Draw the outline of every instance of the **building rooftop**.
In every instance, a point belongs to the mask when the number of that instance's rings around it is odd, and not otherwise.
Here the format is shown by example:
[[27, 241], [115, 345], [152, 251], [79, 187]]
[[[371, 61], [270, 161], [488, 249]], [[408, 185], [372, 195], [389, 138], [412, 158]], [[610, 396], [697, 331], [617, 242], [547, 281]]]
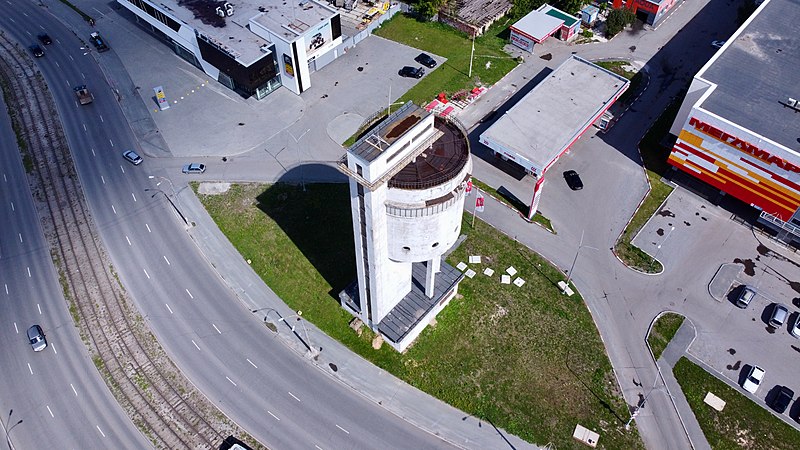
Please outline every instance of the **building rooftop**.
[[457, 0], [454, 5], [457, 10], [454, 15], [460, 19], [470, 24], [480, 27], [490, 23], [497, 19], [497, 17], [506, 14], [509, 9], [513, 6], [511, 0]]
[[628, 80], [579, 57], [572, 55], [543, 80], [481, 135], [515, 152], [532, 163], [541, 171], [576, 140], [584, 130], [588, 128], [599, 114], [609, 107], [609, 103], [624, 91], [629, 84]]
[[512, 25], [513, 28], [538, 40], [543, 40], [554, 31], [559, 28], [564, 21], [560, 19], [539, 11], [534, 10], [529, 13]]
[[450, 180], [462, 170], [469, 160], [469, 143], [466, 133], [452, 123], [446, 122], [443, 118], [435, 117], [434, 122], [434, 127], [443, 132], [442, 136], [389, 180], [389, 186], [408, 189], [421, 189], [440, 184]]
[[781, 104], [790, 98], [800, 99], [800, 34], [792, 32], [800, 15], [800, 0], [769, 0], [757, 16], [752, 17], [751, 22], [737, 32], [718, 53], [696, 76], [717, 85], [708, 97], [698, 106], [703, 109], [726, 119], [796, 152], [800, 152], [800, 115]]
[[392, 143], [402, 136], [412, 127], [419, 122], [430, 113], [409, 101], [390, 115], [382, 120], [375, 126], [369, 130], [358, 140], [350, 147], [348, 151], [368, 162], [373, 161], [386, 151]]
[[293, 41], [307, 29], [332, 16], [335, 12], [322, 4], [312, 0], [236, 0], [230, 3], [233, 8], [233, 16], [219, 17], [215, 8], [224, 6], [226, 2], [218, 0], [160, 0], [152, 2], [157, 6], [181, 21], [189, 25], [236, 57], [240, 63], [247, 65], [261, 58], [265, 53], [260, 48], [270, 42], [250, 31], [248, 24], [251, 18], [276, 34], [283, 35], [287, 41]]

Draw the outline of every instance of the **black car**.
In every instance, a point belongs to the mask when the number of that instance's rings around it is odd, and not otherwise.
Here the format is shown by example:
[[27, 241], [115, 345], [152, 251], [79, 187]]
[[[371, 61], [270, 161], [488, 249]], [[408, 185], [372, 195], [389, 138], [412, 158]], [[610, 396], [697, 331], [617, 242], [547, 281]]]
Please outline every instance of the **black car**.
[[783, 414], [793, 399], [794, 393], [792, 390], [785, 386], [781, 386], [778, 391], [773, 400], [770, 406], [777, 412]]
[[52, 44], [52, 40], [47, 33], [41, 33], [37, 35], [37, 37], [41, 43], [45, 45], [49, 45]]
[[425, 74], [424, 69], [420, 67], [418, 68], [413, 67], [409, 66], [405, 66], [397, 73], [403, 77], [415, 78], [419, 79]]
[[434, 68], [437, 64], [437, 63], [432, 57], [427, 54], [423, 53], [420, 53], [415, 59], [415, 61], [429, 68]]
[[30, 46], [30, 49], [35, 57], [43, 57], [44, 55], [44, 51], [42, 47], [37, 44]]
[[570, 189], [575, 190], [580, 190], [583, 188], [583, 184], [578, 173], [573, 170], [568, 170], [563, 173], [564, 178]]

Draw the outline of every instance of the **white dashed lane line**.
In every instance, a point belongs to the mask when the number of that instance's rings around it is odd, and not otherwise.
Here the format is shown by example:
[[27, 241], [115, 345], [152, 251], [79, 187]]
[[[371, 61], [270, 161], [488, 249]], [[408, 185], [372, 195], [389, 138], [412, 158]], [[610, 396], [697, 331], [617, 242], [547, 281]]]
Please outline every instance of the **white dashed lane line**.
[[191, 299], [194, 299], [193, 295], [191, 293], [187, 288], [186, 291], [186, 292]]
[[33, 375], [32, 367], [31, 367], [30, 363], [27, 363], [27, 365], [29, 369], [31, 375]]
[[217, 334], [221, 334], [221, 332], [217, 327], [216, 325], [212, 323], [213, 328], [219, 333]]
[[350, 432], [337, 424], [336, 423], [336, 427], [339, 428], [339, 429], [347, 434], [350, 434]]
[[48, 411], [52, 418], [54, 418], [54, 415], [52, 411], [49, 406], [50, 405], [46, 405], [46, 407]]
[[251, 360], [247, 359], [246, 359], [248, 363], [250, 363], [253, 367], [257, 369], [258, 368]]
[[125, 238], [129, 246], [132, 246], [132, 244], [128, 236], [125, 236]]
[[101, 435], [105, 438], [106, 436], [102, 430], [102, 428], [101, 430], [98, 424], [97, 426], [96, 426]]
[[193, 339], [192, 341], [191, 339], [191, 341], [197, 349], [198, 350], [200, 350], [200, 348]]
[[147, 278], [150, 279], [150, 277], [146, 270], [146, 269], [143, 268], [143, 270]]
[[72, 383], [70, 383], [70, 385], [76, 397], [78, 396], [78, 394]]
[[145, 224], [146, 228], [147, 228], [148, 232], [152, 233], [152, 232], [148, 224]]
[[163, 257], [167, 264], [170, 265], [171, 265], [171, 264], [167, 257], [164, 255]]
[[287, 391], [289, 395], [299, 402], [300, 402], [300, 399], [293, 394], [292, 392], [288, 391]]
[[173, 312], [169, 305], [165, 303], [166, 308], [169, 310], [170, 314], [173, 314]]
[[237, 387], [236, 383], [228, 377], [226, 375], [226, 379], [232, 384], [236, 387]]
[[272, 411], [267, 410], [268, 414], [269, 414], [274, 418], [279, 421], [282, 420], [276, 416], [276, 415], [271, 412]]

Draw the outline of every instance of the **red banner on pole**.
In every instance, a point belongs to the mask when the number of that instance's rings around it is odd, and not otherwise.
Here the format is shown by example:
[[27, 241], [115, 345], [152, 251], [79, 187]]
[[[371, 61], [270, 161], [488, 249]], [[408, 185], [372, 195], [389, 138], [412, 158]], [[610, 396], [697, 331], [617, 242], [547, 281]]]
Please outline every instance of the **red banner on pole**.
[[478, 192], [475, 205], [475, 211], [478, 212], [483, 212], [484, 210], [484, 196]]
[[471, 179], [469, 180], [468, 181], [466, 186], [465, 193], [466, 195], [470, 195], [473, 189], [473, 184]]

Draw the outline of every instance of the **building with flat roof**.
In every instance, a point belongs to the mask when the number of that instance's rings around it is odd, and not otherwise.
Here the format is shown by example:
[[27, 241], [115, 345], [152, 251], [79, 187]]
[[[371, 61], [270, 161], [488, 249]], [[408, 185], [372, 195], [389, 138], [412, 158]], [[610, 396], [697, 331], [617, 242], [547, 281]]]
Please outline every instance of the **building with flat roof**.
[[638, 19], [647, 24], [652, 25], [656, 25], [667, 16], [668, 12], [673, 10], [682, 0], [613, 0], [613, 9], [619, 9], [624, 7], [629, 9], [635, 14]]
[[554, 36], [558, 39], [566, 41], [571, 39], [579, 32], [581, 23], [579, 18], [566, 13], [548, 4], [544, 4], [536, 10], [532, 11], [513, 24], [510, 28], [510, 42], [517, 47], [532, 53], [534, 45], [543, 43], [549, 36]]
[[279, 0], [238, 0], [234, 3], [217, 0], [116, 0], [123, 6], [149, 25], [170, 43], [177, 54], [190, 62], [221, 83], [245, 96], [256, 96], [259, 100], [282, 85], [299, 95], [311, 86], [311, 73], [334, 60], [342, 51], [339, 47], [342, 42], [341, 20], [338, 12], [323, 3], [312, 0], [303, 0], [298, 3]]
[[800, 0], [766, 0], [695, 76], [671, 130], [678, 137], [669, 157], [670, 164], [747, 203], [760, 211], [760, 220], [780, 230], [781, 238], [788, 241], [800, 239], [800, 101], [800, 50], [800, 38], [793, 30], [800, 15]]
[[456, 294], [463, 274], [443, 261], [443, 256], [456, 242], [460, 234], [467, 184], [470, 178], [472, 163], [466, 130], [456, 120], [439, 117], [409, 102], [368, 131], [350, 147], [339, 163], [339, 169], [349, 177], [350, 199], [358, 279], [339, 295], [342, 306], [385, 339], [395, 350], [404, 351]]
[[480, 135], [480, 142], [488, 147], [498, 156], [516, 163], [537, 178], [529, 213], [531, 219], [537, 210], [546, 172], [558, 159], [616, 100], [630, 86], [627, 79], [577, 56], [572, 55], [521, 99], [490, 127]]

